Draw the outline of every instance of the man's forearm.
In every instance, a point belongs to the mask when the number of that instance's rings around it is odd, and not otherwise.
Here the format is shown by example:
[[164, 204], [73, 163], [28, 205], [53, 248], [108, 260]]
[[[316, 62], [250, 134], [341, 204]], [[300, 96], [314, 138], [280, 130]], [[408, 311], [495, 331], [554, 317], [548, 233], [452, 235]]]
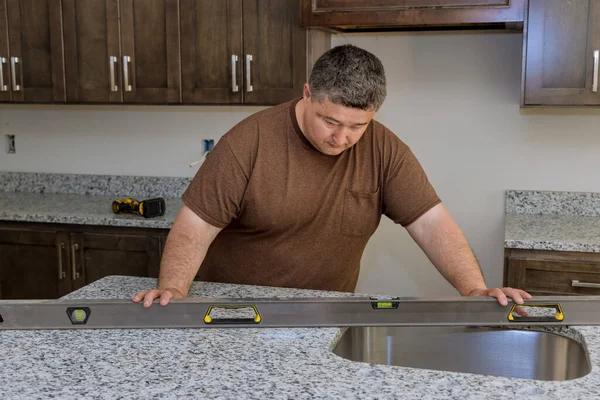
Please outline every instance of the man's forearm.
[[158, 290], [173, 289], [179, 291], [181, 296], [186, 296], [210, 245], [220, 230], [199, 219], [191, 210], [184, 208], [177, 217], [168, 236], [163, 256], [161, 262], [158, 284]]
[[486, 289], [486, 285], [479, 265], [462, 231], [441, 203], [424, 215], [425, 219], [418, 222], [420, 226], [410, 228], [409, 232], [444, 278], [456, 288], [461, 295], [467, 295], [475, 289]]

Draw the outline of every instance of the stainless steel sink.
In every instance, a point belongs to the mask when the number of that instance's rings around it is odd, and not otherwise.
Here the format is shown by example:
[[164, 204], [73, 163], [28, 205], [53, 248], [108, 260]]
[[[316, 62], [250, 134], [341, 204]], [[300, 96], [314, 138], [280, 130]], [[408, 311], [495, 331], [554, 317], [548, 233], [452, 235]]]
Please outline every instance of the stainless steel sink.
[[592, 370], [586, 350], [575, 340], [552, 333], [512, 329], [468, 327], [353, 327], [347, 329], [335, 346], [333, 352], [340, 356], [353, 361], [437, 370], [542, 380], [569, 380], [585, 376]]

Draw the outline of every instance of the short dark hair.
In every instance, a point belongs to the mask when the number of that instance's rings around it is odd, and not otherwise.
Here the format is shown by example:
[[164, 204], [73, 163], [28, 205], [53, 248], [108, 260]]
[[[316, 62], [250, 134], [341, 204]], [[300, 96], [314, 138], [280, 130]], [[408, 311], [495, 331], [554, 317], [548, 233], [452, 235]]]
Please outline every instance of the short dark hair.
[[327, 99], [336, 104], [340, 104], [344, 106], [366, 110], [373, 109], [378, 110], [386, 96], [386, 79], [383, 64], [375, 55], [354, 45], [347, 44], [334, 47], [321, 55], [314, 65], [309, 78], [309, 86], [313, 97], [318, 101]]

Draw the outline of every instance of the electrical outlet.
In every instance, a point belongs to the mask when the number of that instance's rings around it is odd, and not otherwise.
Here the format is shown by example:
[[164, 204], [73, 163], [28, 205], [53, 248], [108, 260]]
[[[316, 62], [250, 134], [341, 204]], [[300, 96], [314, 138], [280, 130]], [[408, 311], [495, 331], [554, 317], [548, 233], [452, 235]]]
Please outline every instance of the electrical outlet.
[[6, 135], [7, 141], [7, 153], [11, 154], [15, 154], [16, 152], [15, 139], [15, 135]]

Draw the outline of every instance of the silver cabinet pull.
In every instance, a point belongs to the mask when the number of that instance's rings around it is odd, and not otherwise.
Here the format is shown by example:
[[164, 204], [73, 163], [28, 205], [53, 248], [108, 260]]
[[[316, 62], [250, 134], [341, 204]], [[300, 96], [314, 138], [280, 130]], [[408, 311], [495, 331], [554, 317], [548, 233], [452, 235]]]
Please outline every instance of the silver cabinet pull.
[[11, 65], [12, 81], [13, 91], [20, 91], [21, 87], [17, 84], [16, 71], [16, 65], [20, 62], [18, 57], [11, 57]]
[[110, 81], [111, 91], [114, 92], [118, 91], [118, 87], [116, 86], [115, 79], [115, 65], [117, 61], [117, 57], [113, 56], [110, 56], [109, 59], [110, 77]]
[[62, 253], [65, 247], [65, 242], [61, 243], [57, 246], [58, 256], [58, 279], [61, 280], [65, 278], [66, 277], [66, 273], [63, 269], [63, 264]]
[[80, 274], [77, 271], [76, 264], [76, 252], [79, 248], [79, 244], [73, 244], [72, 247], [72, 280], [80, 279], [79, 278]]
[[4, 84], [4, 64], [8, 63], [7, 62], [7, 59], [4, 57], [0, 57], [0, 91], [7, 91], [8, 89], [7, 85]]
[[253, 60], [253, 56], [249, 54], [247, 55], [246, 56], [246, 90], [247, 92], [251, 92], [253, 91], [253, 87], [251, 83], [251, 63]]
[[575, 287], [595, 288], [600, 288], [600, 283], [591, 283], [581, 282], [578, 280], [572, 280], [572, 286]]
[[133, 86], [129, 85], [129, 80], [128, 65], [131, 61], [131, 60], [130, 56], [123, 56], [123, 73], [124, 85], [125, 91], [132, 91], [132, 87]]
[[600, 50], [595, 50], [593, 54], [594, 64], [593, 81], [592, 88], [592, 92], [598, 92], [599, 69], [600, 59]]
[[233, 55], [231, 56], [232, 80], [232, 92], [238, 92], [239, 88], [237, 84], [237, 70], [236, 66], [237, 66], [238, 57], [237, 55]]

